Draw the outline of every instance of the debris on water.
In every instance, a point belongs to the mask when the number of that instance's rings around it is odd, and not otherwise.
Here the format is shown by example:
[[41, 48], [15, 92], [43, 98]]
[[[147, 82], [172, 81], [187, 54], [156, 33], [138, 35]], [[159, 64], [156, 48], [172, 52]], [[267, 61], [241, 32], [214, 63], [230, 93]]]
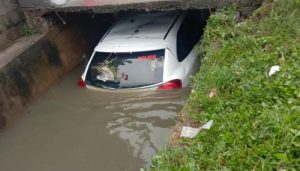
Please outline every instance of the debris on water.
[[269, 77], [275, 74], [275, 73], [280, 71], [280, 66], [276, 65], [277, 66], [272, 66], [269, 73]]
[[213, 120], [210, 120], [210, 121], [198, 128], [194, 128], [186, 126], [183, 126], [182, 130], [181, 131], [180, 137], [183, 138], [181, 137], [190, 138], [195, 138], [198, 134], [198, 133], [204, 129], [208, 130], [209, 129], [211, 128], [213, 124]]

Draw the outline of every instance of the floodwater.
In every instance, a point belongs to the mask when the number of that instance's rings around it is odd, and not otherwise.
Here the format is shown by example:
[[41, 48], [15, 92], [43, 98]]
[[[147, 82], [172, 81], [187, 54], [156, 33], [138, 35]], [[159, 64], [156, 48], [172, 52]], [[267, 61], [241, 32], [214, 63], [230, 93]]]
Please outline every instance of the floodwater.
[[177, 114], [182, 108], [189, 90], [181, 90], [161, 92], [107, 92], [95, 91], [79, 88], [76, 83], [81, 73], [82, 67], [79, 67], [76, 71], [72, 72], [35, 102], [29, 108], [15, 123], [0, 134], [0, 170], [7, 171], [109, 171], [117, 170], [124, 171], [131, 171], [140, 170], [140, 168], [149, 168], [151, 161], [151, 157], [169, 141], [172, 129], [175, 124]]

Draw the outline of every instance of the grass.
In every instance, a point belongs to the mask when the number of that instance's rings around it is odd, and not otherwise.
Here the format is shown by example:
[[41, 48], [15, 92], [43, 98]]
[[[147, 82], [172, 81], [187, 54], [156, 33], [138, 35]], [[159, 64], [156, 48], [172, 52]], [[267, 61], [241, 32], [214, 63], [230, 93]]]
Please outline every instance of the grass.
[[[233, 8], [227, 9], [218, 14], [213, 14], [210, 18], [202, 42], [199, 46], [199, 53], [202, 57], [202, 65], [200, 71], [194, 78], [192, 93], [189, 98], [187, 105], [189, 116], [194, 122], [204, 123], [210, 120], [214, 120], [214, 125], [210, 130], [201, 132], [195, 139], [179, 139], [179, 145], [167, 148], [153, 158], [152, 170], [179, 170], [183, 171], [196, 170], [300, 170], [300, 0], [266, 0], [261, 8], [254, 13], [252, 17], [240, 23], [236, 22]], [[280, 65], [280, 71], [272, 76], [268, 76], [269, 69], [275, 65]], [[217, 96], [211, 98], [207, 95], [213, 89], [217, 89]]]
[[21, 34], [24, 36], [30, 36], [36, 33], [36, 31], [34, 30], [35, 29], [30, 26], [26, 24], [23, 24], [20, 29], [21, 30]]

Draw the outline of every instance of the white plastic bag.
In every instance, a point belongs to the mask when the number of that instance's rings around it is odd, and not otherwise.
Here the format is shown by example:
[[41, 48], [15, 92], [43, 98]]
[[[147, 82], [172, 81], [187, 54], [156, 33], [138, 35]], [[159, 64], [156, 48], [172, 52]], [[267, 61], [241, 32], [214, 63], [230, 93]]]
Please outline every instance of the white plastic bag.
[[211, 120], [202, 126], [198, 128], [194, 128], [185, 126], [184, 125], [181, 131], [181, 133], [180, 137], [191, 138], [195, 138], [201, 130], [206, 129], [207, 129], [207, 130], [211, 128], [213, 124], [213, 120]]
[[275, 73], [280, 71], [280, 66], [276, 65], [278, 66], [272, 66], [269, 73], [269, 77], [275, 74]]

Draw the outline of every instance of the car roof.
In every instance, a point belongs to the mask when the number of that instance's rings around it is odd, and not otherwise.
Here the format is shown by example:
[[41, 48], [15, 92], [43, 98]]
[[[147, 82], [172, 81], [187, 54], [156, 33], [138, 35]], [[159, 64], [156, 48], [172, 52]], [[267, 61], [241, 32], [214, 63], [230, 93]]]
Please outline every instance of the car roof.
[[104, 37], [99, 43], [95, 50], [95, 51], [106, 52], [133, 52], [138, 51], [153, 50], [162, 49], [167, 47], [167, 43], [165, 39], [169, 32], [179, 15], [179, 12], [174, 11], [172, 12], [163, 12], [147, 13], [129, 14], [122, 17], [111, 29]]

